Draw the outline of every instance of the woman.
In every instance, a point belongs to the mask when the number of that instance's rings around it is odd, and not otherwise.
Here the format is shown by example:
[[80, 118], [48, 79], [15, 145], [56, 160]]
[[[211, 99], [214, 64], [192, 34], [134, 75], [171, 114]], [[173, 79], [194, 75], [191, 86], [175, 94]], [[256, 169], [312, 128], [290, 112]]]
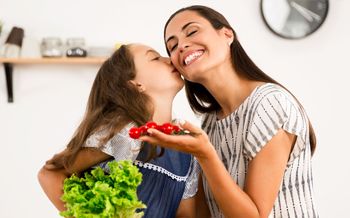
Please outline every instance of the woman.
[[169, 58], [161, 57], [158, 52], [147, 46], [139, 44], [122, 45], [109, 59], [104, 62], [96, 77], [89, 97], [86, 114], [75, 134], [64, 151], [56, 155], [45, 164], [38, 175], [41, 186], [51, 201], [60, 211], [65, 210], [64, 204], [60, 199], [63, 193], [63, 181], [73, 173], [80, 173], [98, 164], [104, 168], [106, 161], [112, 159], [119, 160], [132, 159], [143, 175], [143, 180], [138, 189], [138, 197], [147, 207], [144, 213], [144, 217], [194, 217], [194, 196], [197, 189], [197, 179], [196, 174], [192, 173], [195, 168], [191, 155], [165, 149], [161, 149], [147, 144], [141, 146], [141, 142], [130, 138], [128, 134], [130, 128], [134, 126], [140, 126], [151, 120], [159, 123], [170, 122], [172, 113], [172, 103], [175, 96], [181, 89], [184, 83], [179, 73], [171, 64]]
[[142, 136], [141, 140], [154, 144], [160, 144], [165, 147], [193, 154], [197, 159], [203, 171], [203, 186], [211, 216], [216, 217], [318, 217], [313, 198], [313, 192], [311, 164], [311, 157], [316, 145], [314, 132], [303, 108], [293, 95], [282, 86], [259, 69], [248, 56], [241, 46], [233, 29], [224, 17], [216, 11], [210, 8], [202, 6], [191, 6], [177, 11], [170, 17], [165, 26], [164, 35], [167, 50], [173, 64], [184, 77], [187, 96], [192, 109], [203, 116], [202, 130], [187, 122], [181, 126], [195, 134], [184, 136], [168, 136], [156, 130], [149, 130], [149, 136]]

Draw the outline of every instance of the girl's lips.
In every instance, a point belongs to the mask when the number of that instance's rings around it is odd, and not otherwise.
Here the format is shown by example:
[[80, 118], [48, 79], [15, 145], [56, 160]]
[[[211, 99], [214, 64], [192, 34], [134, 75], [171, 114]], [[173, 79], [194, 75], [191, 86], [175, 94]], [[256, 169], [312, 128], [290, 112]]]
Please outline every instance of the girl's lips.
[[181, 75], [179, 71], [175, 68], [174, 68], [171, 73], [173, 74], [177, 74], [175, 75], [180, 76]]

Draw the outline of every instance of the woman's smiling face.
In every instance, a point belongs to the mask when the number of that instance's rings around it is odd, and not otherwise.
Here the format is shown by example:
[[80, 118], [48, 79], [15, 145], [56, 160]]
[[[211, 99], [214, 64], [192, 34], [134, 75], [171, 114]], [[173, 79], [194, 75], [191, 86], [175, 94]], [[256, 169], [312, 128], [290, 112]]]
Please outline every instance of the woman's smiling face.
[[172, 63], [187, 80], [194, 82], [199, 82], [209, 76], [211, 75], [205, 73], [210, 71], [212, 72], [223, 63], [229, 59], [230, 59], [230, 49], [229, 45], [233, 39], [231, 30], [224, 27], [218, 30], [214, 29], [210, 22], [196, 12], [192, 11], [183, 11], [173, 17], [167, 26], [165, 32], [165, 37], [166, 47], [169, 52]]

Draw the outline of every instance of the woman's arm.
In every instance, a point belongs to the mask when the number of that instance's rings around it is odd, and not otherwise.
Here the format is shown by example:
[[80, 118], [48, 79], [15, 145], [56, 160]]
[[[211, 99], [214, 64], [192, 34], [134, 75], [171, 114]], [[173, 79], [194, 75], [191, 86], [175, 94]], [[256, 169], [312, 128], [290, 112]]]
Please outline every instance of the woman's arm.
[[41, 186], [45, 193], [49, 199], [55, 206], [60, 212], [65, 210], [64, 204], [60, 199], [63, 193], [63, 185], [64, 179], [68, 177], [73, 173], [79, 173], [97, 164], [110, 158], [110, 156], [97, 149], [91, 148], [83, 148], [79, 152], [75, 161], [69, 169], [65, 169], [51, 170], [49, 169], [50, 167], [45, 166], [41, 168], [38, 174], [38, 179]]
[[242, 190], [231, 177], [210, 142], [204, 131], [191, 125], [188, 121], [182, 127], [195, 134], [191, 136], [170, 136], [153, 129], [148, 129], [150, 136], [142, 136], [140, 139], [148, 142], [162, 145], [162, 146], [186, 152], [195, 155], [201, 167], [216, 201], [225, 217], [267, 217], [271, 211], [279, 189], [287, 163], [292, 146], [295, 141], [295, 136], [280, 129], [277, 134], [268, 142], [249, 164], [244, 190]]

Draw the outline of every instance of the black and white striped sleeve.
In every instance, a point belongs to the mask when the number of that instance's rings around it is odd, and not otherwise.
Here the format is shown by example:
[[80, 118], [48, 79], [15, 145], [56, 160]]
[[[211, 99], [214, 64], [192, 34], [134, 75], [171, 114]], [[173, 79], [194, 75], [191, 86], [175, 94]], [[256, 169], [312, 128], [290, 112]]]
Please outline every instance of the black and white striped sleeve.
[[297, 140], [294, 146], [289, 159], [288, 164], [292, 163], [295, 158], [297, 158], [304, 149], [306, 144], [306, 137], [308, 125], [307, 118], [301, 107], [297, 103], [292, 96], [285, 92], [279, 90], [262, 95], [255, 101], [255, 106], [251, 108], [251, 117], [248, 121], [244, 149], [245, 154], [249, 160], [253, 159], [257, 154], [272, 138], [281, 128], [288, 132], [297, 136]]

